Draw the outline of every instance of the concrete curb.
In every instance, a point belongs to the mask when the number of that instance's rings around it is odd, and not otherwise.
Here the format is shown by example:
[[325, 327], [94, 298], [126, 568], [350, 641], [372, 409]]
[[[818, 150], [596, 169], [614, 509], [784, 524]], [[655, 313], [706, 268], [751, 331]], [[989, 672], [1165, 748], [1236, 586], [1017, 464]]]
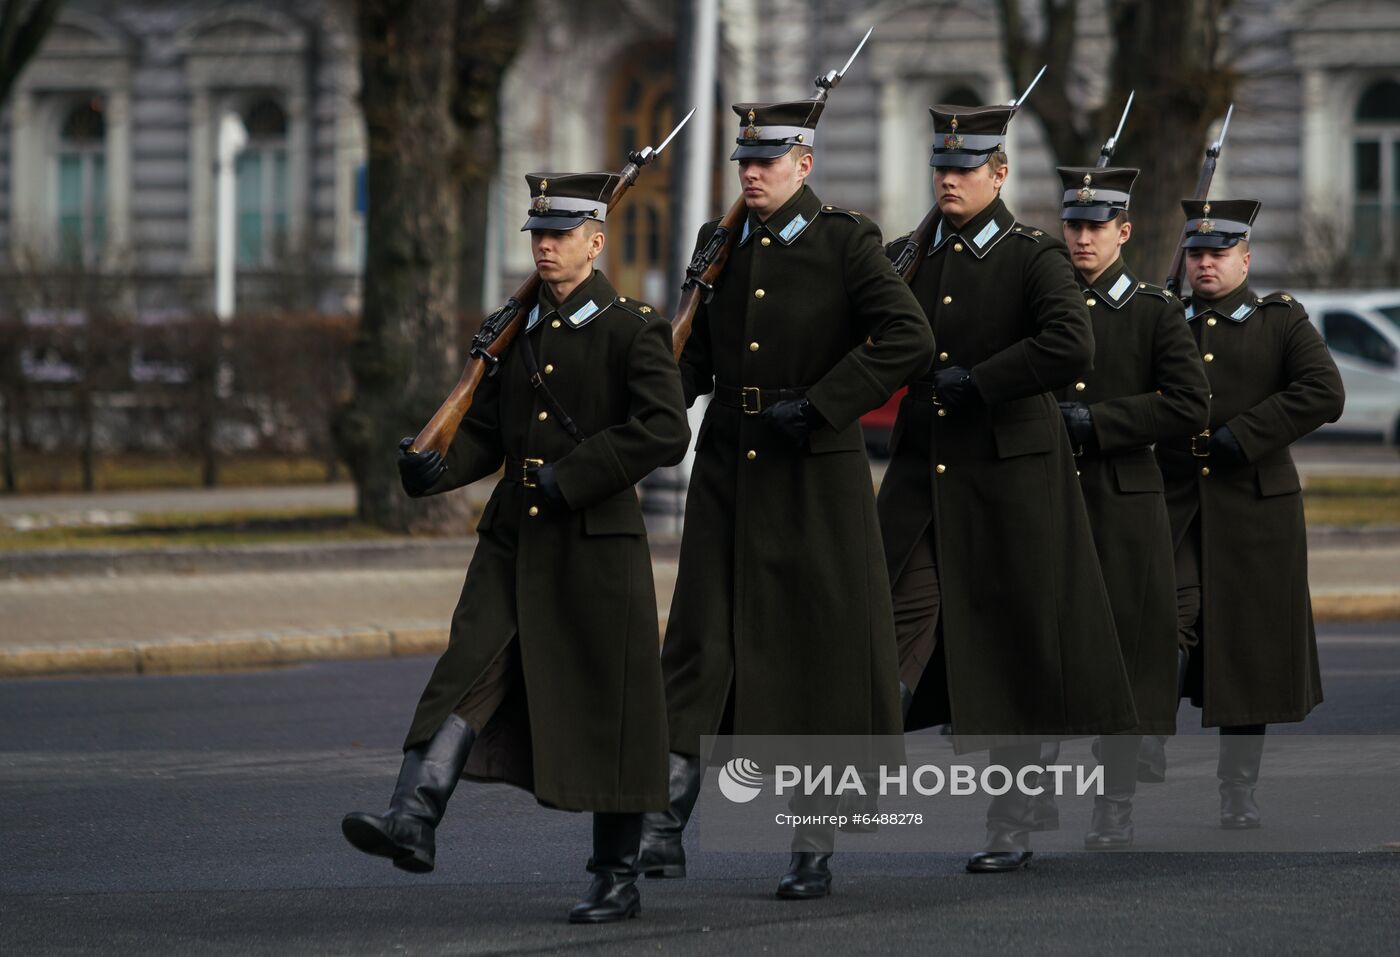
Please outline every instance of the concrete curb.
[[[159, 675], [221, 672], [273, 667], [318, 661], [437, 655], [448, 646], [447, 628], [407, 627], [403, 628], [316, 632], [301, 631], [226, 636], [222, 638], [192, 638], [118, 645], [37, 646], [0, 649], [0, 679], [100, 675]], [[1380, 592], [1326, 592], [1312, 596], [1315, 620], [1320, 623], [1370, 622], [1400, 619], [1400, 591]], [[664, 635], [668, 618], [659, 618], [660, 631]]]
[[363, 630], [250, 635], [219, 638], [193, 638], [119, 645], [100, 645], [20, 647], [0, 650], [0, 678], [88, 675], [148, 675], [206, 673], [271, 667], [316, 661], [361, 659], [439, 654], [447, 647], [448, 629], [413, 628], [398, 630]]
[[338, 542], [195, 547], [52, 549], [0, 552], [0, 578], [32, 578], [146, 574], [332, 570], [367, 567], [417, 568], [466, 567], [476, 546], [475, 536], [434, 539], [392, 539], [362, 542]]

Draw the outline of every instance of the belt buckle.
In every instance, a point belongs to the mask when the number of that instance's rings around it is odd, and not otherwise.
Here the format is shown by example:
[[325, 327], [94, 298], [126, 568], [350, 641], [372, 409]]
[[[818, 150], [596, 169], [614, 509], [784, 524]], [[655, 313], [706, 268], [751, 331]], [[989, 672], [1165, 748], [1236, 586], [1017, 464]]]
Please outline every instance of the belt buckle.
[[[1208, 445], [1211, 432], [1208, 428], [1200, 433], [1192, 436], [1190, 450], [1193, 457], [1202, 458], [1208, 458], [1210, 454]], [[1205, 445], [1204, 449], [1198, 449], [1198, 440], [1205, 439]]]
[[[762, 410], [761, 388], [757, 387], [741, 387], [741, 409], [744, 415], [754, 415], [759, 414]], [[749, 400], [751, 394], [753, 398], [753, 406], [751, 409]]]
[[525, 488], [538, 488], [537, 483], [530, 478], [529, 469], [532, 466], [538, 467], [544, 464], [544, 460], [540, 458], [526, 458], [522, 460], [521, 483]]

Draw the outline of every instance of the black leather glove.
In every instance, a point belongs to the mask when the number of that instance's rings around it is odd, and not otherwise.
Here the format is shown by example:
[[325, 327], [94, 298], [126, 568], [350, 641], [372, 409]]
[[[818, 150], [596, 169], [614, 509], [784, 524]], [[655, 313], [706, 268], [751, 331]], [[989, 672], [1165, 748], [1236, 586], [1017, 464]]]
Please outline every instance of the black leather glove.
[[948, 410], [953, 411], [972, 408], [982, 403], [982, 397], [969, 369], [958, 366], [951, 366], [937, 371], [934, 375], [934, 388], [939, 403]]
[[799, 446], [803, 445], [820, 421], [819, 415], [806, 398], [781, 400], [763, 409], [760, 416], [768, 425], [786, 436]]
[[1081, 450], [1091, 450], [1097, 446], [1096, 437], [1094, 432], [1092, 414], [1087, 404], [1079, 402], [1059, 402], [1059, 408], [1072, 448], [1077, 452]]
[[548, 503], [555, 505], [567, 505], [566, 501], [556, 479], [552, 462], [538, 465], [531, 465], [527, 467], [527, 475], [545, 498]]
[[1209, 450], [1212, 461], [1222, 465], [1232, 466], [1244, 464], [1246, 460], [1243, 450], [1228, 426], [1223, 425], [1212, 431], [1209, 441]]
[[446, 464], [441, 454], [435, 451], [411, 452], [414, 437], [403, 437], [398, 446], [399, 453], [397, 463], [403, 488], [410, 497], [419, 497], [426, 493], [446, 469]]

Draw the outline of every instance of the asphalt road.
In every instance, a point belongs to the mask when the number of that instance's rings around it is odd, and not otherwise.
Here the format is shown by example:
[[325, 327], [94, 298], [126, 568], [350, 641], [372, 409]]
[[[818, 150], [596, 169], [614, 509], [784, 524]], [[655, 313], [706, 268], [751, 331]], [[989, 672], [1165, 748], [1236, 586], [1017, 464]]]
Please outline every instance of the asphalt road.
[[[601, 950], [617, 953], [987, 953], [1007, 949], [1023, 953], [1394, 953], [1400, 894], [1400, 853], [1045, 854], [1019, 875], [966, 875], [961, 854], [837, 854], [835, 895], [823, 902], [779, 902], [770, 893], [786, 861], [771, 854], [693, 853], [689, 880], [643, 883], [643, 918], [617, 926], [571, 928], [564, 914], [587, 885], [588, 817], [547, 811], [509, 787], [463, 784], [439, 833], [439, 868], [419, 878], [349, 850], [339, 833], [338, 820], [347, 809], [380, 809], [393, 783], [400, 735], [432, 663], [425, 659], [397, 659], [212, 676], [50, 680], [0, 683], [0, 946], [6, 953], [227, 954], [532, 953]], [[1400, 733], [1400, 623], [1325, 628], [1322, 655], [1328, 700], [1306, 723], [1283, 731]], [[1189, 732], [1199, 713], [1184, 708], [1181, 729]]]

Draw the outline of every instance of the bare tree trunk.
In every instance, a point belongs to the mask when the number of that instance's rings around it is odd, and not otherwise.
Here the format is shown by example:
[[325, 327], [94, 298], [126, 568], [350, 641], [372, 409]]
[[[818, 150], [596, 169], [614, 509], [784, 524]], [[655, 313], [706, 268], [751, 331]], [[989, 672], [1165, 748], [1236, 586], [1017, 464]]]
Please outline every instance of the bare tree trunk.
[[1135, 271], [1152, 282], [1164, 282], [1183, 222], [1179, 201], [1191, 193], [1199, 171], [1210, 125], [1221, 116], [1233, 95], [1237, 74], [1221, 61], [1221, 24], [1233, 0], [1106, 0], [1113, 50], [1109, 66], [1109, 94], [1106, 102], [1092, 110], [1071, 98], [1078, 11], [1076, 0], [1041, 0], [1039, 31], [1026, 21], [1020, 0], [999, 0], [1005, 56], [1015, 89], [1022, 90], [1043, 63], [1050, 66], [1027, 106], [1041, 121], [1057, 166], [1092, 166], [1103, 141], [1111, 135], [1129, 91], [1137, 91], [1132, 113], [1114, 158], [1114, 164], [1145, 169], [1133, 190], [1132, 213], [1134, 232], [1128, 255]]
[[[390, 0], [356, 0], [361, 72], [361, 99], [368, 134], [366, 264], [363, 315], [350, 358], [355, 397], [336, 423], [337, 442], [357, 484], [359, 519], [390, 530], [464, 531], [468, 511], [461, 495], [413, 501], [401, 492], [395, 462], [398, 438], [417, 433], [447, 395], [460, 373], [459, 323], [464, 186], [475, 183], [484, 214], [484, 192], [495, 164], [494, 136], [488, 161], [462, 134], [495, 129], [497, 92], [506, 57], [486, 56], [481, 64], [463, 57], [491, 47], [498, 28], [519, 40], [516, 14], [480, 0], [418, 0], [410, 5]], [[477, 157], [472, 169], [462, 172], [464, 156]], [[479, 260], [483, 251], [478, 238], [469, 258]], [[444, 42], [444, 30], [461, 31], [451, 42]], [[471, 91], [462, 102], [464, 77]]]
[[23, 68], [39, 48], [45, 35], [58, 15], [63, 0], [0, 0], [0, 103], [4, 102]]

